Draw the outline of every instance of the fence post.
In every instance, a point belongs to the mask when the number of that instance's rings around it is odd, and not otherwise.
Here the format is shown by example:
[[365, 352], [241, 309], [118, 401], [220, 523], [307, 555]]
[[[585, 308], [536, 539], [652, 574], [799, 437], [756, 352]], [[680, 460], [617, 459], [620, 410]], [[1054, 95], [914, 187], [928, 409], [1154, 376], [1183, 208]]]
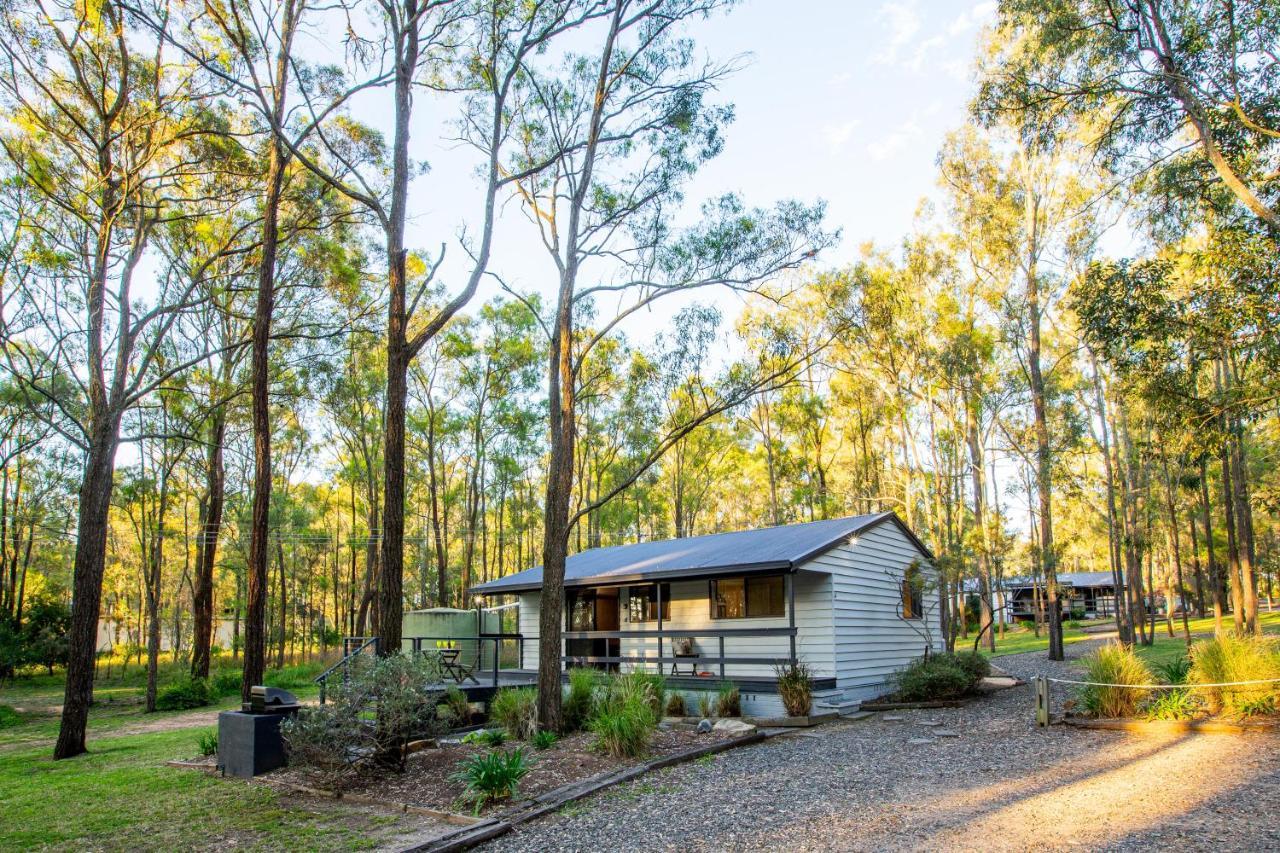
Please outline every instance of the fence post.
[[1036, 709], [1036, 722], [1039, 727], [1048, 727], [1050, 723], [1050, 683], [1047, 677], [1043, 675], [1037, 675], [1035, 681]]

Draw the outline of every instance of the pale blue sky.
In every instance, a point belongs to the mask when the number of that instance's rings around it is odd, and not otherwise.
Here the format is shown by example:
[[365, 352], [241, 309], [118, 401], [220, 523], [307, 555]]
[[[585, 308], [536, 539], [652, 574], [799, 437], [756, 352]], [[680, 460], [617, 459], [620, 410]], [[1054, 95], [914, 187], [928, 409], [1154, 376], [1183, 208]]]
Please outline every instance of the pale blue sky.
[[[751, 205], [767, 205], [784, 198], [828, 201], [829, 226], [843, 230], [843, 242], [818, 260], [825, 267], [851, 261], [865, 241], [893, 247], [908, 232], [921, 197], [935, 192], [935, 157], [946, 133], [963, 123], [972, 89], [971, 70], [980, 28], [994, 15], [995, 2], [968, 0], [795, 0], [747, 0], [734, 11], [694, 25], [690, 33], [703, 51], [716, 60], [745, 55], [747, 64], [720, 88], [724, 99], [735, 104], [737, 119], [727, 132], [724, 153], [700, 172], [688, 196], [691, 211], [701, 199], [736, 191]], [[431, 173], [416, 181], [411, 191], [410, 247], [435, 254], [441, 241], [457, 233], [460, 221], [476, 222], [476, 181], [470, 170], [475, 159], [442, 140], [440, 102], [425, 99], [415, 114], [414, 156], [431, 161]], [[492, 268], [521, 289], [550, 293], [553, 271], [513, 201], [497, 234]], [[450, 248], [443, 279], [453, 288], [461, 283], [465, 264], [455, 242]], [[639, 338], [662, 324], [670, 309], [654, 313], [630, 332]], [[707, 293], [700, 299], [733, 300], [728, 295]], [[726, 316], [736, 314], [733, 304], [723, 302]], [[481, 298], [496, 292], [490, 283]]]

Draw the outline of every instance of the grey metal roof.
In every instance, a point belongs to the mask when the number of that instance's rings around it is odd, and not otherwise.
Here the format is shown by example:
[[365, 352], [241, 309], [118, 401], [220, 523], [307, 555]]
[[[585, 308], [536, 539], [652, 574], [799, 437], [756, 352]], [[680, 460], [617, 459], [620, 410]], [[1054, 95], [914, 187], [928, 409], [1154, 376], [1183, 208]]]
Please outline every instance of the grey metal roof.
[[[565, 585], [569, 587], [776, 569], [791, 570], [846, 540], [883, 522], [895, 522], [926, 557], [933, 557], [930, 552], [893, 512], [886, 512], [790, 525], [592, 549], [570, 556], [566, 562]], [[475, 592], [492, 595], [541, 589], [543, 568], [535, 567], [474, 587]]]
[[[1066, 585], [1074, 587], [1093, 587], [1114, 586], [1114, 579], [1110, 571], [1095, 571], [1093, 572], [1061, 572], [1057, 574], [1057, 580], [1060, 585]], [[1003, 586], [1007, 588], [1030, 587], [1044, 583], [1032, 578], [1021, 577], [1004, 579]]]

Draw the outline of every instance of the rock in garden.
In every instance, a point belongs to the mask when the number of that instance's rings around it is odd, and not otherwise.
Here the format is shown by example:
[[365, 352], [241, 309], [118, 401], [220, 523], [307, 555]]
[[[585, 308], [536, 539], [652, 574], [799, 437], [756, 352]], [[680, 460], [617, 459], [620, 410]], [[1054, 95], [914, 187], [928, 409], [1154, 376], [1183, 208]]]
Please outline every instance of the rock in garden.
[[[750, 733], [756, 731], [756, 726], [750, 724], [738, 719], [725, 718], [717, 721], [714, 725], [714, 731], [736, 735], [741, 735]], [[699, 731], [703, 730], [700, 722]]]
[[897, 715], [885, 715], [882, 719], [887, 722], [899, 722], [903, 721], [904, 717]]
[[697, 726], [697, 733], [709, 733], [713, 730], [713, 726], [710, 720], [706, 719], [702, 719]]

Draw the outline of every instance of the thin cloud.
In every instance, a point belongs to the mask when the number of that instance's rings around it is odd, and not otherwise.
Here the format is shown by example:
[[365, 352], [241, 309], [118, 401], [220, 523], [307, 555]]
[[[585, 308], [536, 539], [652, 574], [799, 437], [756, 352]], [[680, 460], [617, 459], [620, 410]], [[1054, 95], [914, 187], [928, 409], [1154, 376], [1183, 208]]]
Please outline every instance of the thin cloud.
[[902, 49], [908, 45], [921, 29], [921, 22], [916, 0], [906, 0], [902, 2], [891, 0], [881, 6], [877, 14], [878, 19], [885, 23], [889, 32], [883, 49], [871, 57], [871, 62], [877, 64], [895, 64], [899, 59]]

